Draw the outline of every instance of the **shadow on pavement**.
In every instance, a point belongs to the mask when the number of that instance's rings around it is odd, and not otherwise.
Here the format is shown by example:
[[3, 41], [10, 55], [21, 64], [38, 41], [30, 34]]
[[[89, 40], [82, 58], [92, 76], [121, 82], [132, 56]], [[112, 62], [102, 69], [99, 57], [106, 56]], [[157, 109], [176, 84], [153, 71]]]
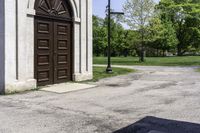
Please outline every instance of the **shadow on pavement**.
[[126, 127], [114, 132], [115, 133], [200, 133], [200, 124], [198, 124], [186, 122], [177, 121], [164, 119], [148, 116], [137, 122], [127, 127]]

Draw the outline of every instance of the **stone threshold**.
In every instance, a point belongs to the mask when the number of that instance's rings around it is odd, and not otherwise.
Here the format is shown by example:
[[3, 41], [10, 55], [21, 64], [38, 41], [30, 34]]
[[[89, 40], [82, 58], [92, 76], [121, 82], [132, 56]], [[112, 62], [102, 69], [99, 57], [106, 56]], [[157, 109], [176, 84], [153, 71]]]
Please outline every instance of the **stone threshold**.
[[59, 84], [49, 85], [41, 88], [40, 91], [44, 91], [56, 93], [60, 94], [65, 93], [77, 91], [87, 89], [93, 88], [97, 86], [97, 85], [86, 84], [80, 83], [63, 83]]

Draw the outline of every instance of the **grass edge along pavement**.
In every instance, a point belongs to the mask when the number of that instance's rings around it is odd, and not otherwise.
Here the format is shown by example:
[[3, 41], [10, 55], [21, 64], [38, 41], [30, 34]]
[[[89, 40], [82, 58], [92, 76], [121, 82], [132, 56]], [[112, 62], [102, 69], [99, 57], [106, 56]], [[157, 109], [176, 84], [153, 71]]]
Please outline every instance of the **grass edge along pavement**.
[[123, 68], [115, 67], [111, 68], [113, 69], [113, 72], [109, 74], [107, 73], [106, 72], [106, 67], [100, 66], [94, 66], [93, 69], [93, 79], [90, 81], [94, 82], [99, 81], [101, 79], [112, 77], [121, 75], [125, 75], [127, 74], [136, 72], [137, 71], [133, 69]]
[[[179, 57], [176, 56], [172, 57], [147, 57], [145, 58], [145, 62], [140, 62], [138, 61], [138, 57], [112, 57], [112, 64], [115, 65], [132, 65], [149, 66], [200, 66], [200, 56], [183, 56]], [[96, 64], [103, 65], [107, 64], [107, 58], [105, 57], [94, 57], [93, 61], [95, 65]]]
[[196, 72], [199, 72], [200, 74], [200, 68], [198, 68], [197, 67]]

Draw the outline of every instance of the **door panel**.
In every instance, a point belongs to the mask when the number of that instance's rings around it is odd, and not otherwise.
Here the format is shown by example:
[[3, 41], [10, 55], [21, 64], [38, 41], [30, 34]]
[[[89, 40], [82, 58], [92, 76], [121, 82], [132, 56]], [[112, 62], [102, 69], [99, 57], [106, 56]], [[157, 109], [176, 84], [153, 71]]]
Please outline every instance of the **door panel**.
[[64, 82], [71, 80], [72, 75], [71, 68], [71, 25], [72, 24], [57, 20], [39, 18], [35, 18], [35, 76], [37, 80], [39, 86], [52, 84]]
[[54, 69], [55, 67], [54, 74], [54, 79], [55, 83], [58, 83], [66, 81], [71, 80], [71, 70], [70, 72], [71, 66], [70, 68], [71, 62], [70, 46], [71, 40], [71, 25], [67, 23], [59, 22], [54, 22], [54, 58]]
[[36, 43], [35, 50], [35, 74], [37, 78], [38, 84], [38, 85], [42, 85], [51, 84], [53, 81], [53, 59], [52, 61], [53, 56], [52, 52], [53, 40], [53, 31], [52, 26], [53, 26], [52, 22], [48, 21], [44, 19], [36, 19], [35, 22], [35, 39]]

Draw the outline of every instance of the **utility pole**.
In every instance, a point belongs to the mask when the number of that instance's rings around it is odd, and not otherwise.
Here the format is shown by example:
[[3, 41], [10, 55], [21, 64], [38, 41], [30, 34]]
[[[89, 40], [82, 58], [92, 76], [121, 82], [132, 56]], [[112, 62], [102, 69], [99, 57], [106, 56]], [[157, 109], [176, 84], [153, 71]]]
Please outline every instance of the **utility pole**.
[[108, 0], [107, 13], [108, 11], [107, 15], [108, 21], [108, 50], [107, 54], [108, 58], [108, 62], [106, 72], [108, 73], [112, 73], [111, 60], [111, 14], [117, 14], [124, 15], [124, 13], [122, 12], [111, 12], [111, 0]]

